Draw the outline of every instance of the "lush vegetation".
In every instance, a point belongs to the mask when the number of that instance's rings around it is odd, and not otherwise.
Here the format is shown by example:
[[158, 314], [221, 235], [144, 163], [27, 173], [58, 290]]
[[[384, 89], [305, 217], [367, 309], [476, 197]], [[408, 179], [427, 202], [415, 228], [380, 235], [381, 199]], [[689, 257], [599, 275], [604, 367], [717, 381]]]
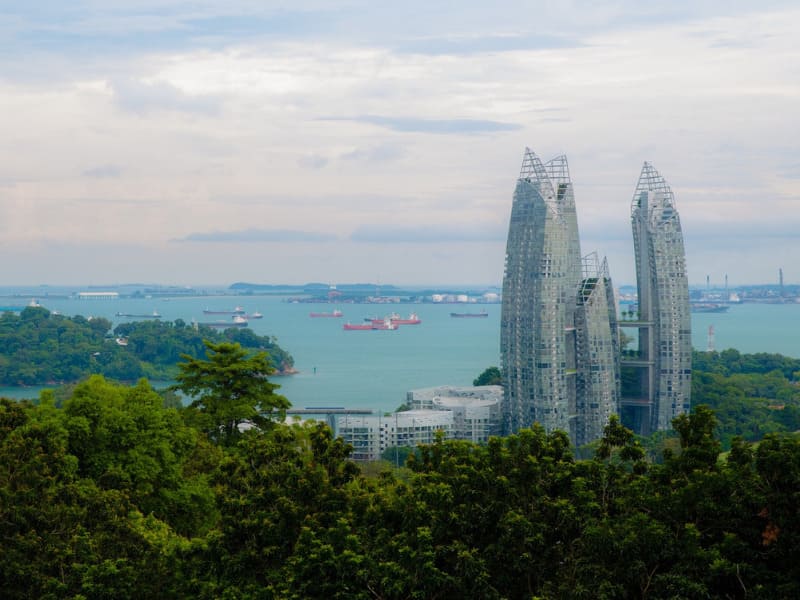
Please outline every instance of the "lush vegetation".
[[487, 446], [440, 441], [410, 457], [407, 477], [364, 477], [325, 425], [273, 425], [246, 431], [234, 445], [216, 444], [185, 422], [182, 412], [165, 408], [145, 383], [127, 389], [95, 377], [79, 385], [63, 409], [0, 401], [0, 581], [6, 598], [437, 598], [788, 598], [800, 595], [800, 527], [795, 498], [800, 485], [800, 442], [768, 435], [755, 450], [738, 441], [726, 462], [719, 460], [712, 413], [702, 409], [679, 421], [680, 453], [668, 455], [663, 465], [648, 465], [631, 434], [613, 422], [595, 460], [575, 461], [565, 435], [534, 428], [506, 438], [494, 438]]
[[502, 375], [500, 369], [494, 365], [484, 370], [473, 382], [474, 387], [475, 386], [502, 385]]
[[[143, 377], [154, 379], [172, 379], [177, 373], [177, 364], [183, 354], [198, 356], [204, 352], [203, 340], [236, 342], [246, 349], [266, 352], [273, 366], [279, 370], [290, 370], [293, 363], [292, 357], [271, 338], [256, 335], [248, 329], [231, 329], [219, 332], [203, 327], [196, 329], [181, 321], [145, 321], [120, 324], [111, 332], [112, 323], [103, 318], [70, 317], [54, 314], [41, 307], [27, 307], [18, 315], [8, 312], [0, 314], [0, 385], [39, 385], [76, 382], [92, 374], [100, 374], [114, 380], [133, 382]], [[124, 338], [128, 344], [123, 346], [117, 343], [117, 338]]]
[[59, 409], [48, 392], [38, 405], [0, 400], [0, 583], [4, 598], [323, 598], [346, 599], [509, 598], [800, 598], [800, 515], [796, 509], [800, 487], [800, 440], [768, 434], [754, 447], [737, 438], [723, 460], [713, 411], [701, 405], [674, 422], [678, 442], [657, 465], [647, 460], [642, 444], [614, 419], [590, 460], [576, 460], [565, 434], [535, 428], [484, 445], [440, 440], [409, 455], [407, 467], [367, 476], [348, 457], [350, 449], [323, 424], [283, 424], [280, 419], [288, 403], [264, 376], [265, 355], [250, 355], [233, 343], [209, 343], [205, 357], [182, 362], [177, 386], [192, 392], [197, 401], [185, 408], [167, 408], [145, 381], [128, 388], [96, 375], [77, 385]]
[[714, 410], [718, 421], [718, 434], [725, 449], [729, 448], [734, 437], [741, 436], [746, 440], [755, 441], [772, 432], [792, 432], [800, 430], [800, 360], [769, 353], [742, 354], [735, 350], [730, 349], [720, 352], [695, 352], [693, 358], [692, 404], [706, 404]]
[[216, 344], [205, 341], [207, 359], [200, 359], [186, 356], [186, 362], [180, 364], [180, 372], [177, 377], [177, 384], [173, 387], [193, 399], [189, 407], [196, 410], [198, 417], [193, 420], [211, 440], [230, 445], [240, 438], [242, 424], [248, 424], [263, 428], [275, 419], [285, 420], [285, 412], [290, 406], [288, 400], [274, 392], [280, 387], [266, 379], [272, 369], [268, 356], [263, 352], [250, 356], [239, 344], [225, 343]]

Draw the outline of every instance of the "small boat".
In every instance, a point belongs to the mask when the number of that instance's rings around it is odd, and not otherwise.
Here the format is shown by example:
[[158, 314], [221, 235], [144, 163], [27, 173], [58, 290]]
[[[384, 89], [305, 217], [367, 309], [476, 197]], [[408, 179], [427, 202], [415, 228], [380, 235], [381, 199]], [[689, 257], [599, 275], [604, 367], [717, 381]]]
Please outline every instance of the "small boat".
[[416, 325], [421, 323], [421, 321], [416, 313], [410, 313], [408, 317], [404, 319], [398, 313], [393, 313], [390, 317], [391, 322], [397, 325]]
[[200, 322], [199, 325], [214, 328], [237, 328], [248, 327], [248, 320], [240, 315], [234, 315], [231, 321]]
[[475, 318], [488, 317], [488, 313], [484, 310], [477, 313], [462, 313], [450, 312], [450, 316], [454, 318]]
[[308, 317], [315, 318], [326, 318], [324, 317], [332, 318], [336, 318], [344, 316], [341, 310], [336, 309], [331, 312], [310, 312]]
[[203, 314], [210, 315], [245, 315], [245, 310], [241, 306], [237, 306], [232, 310], [212, 310], [207, 308], [203, 310]]
[[263, 314], [257, 311], [256, 312], [249, 314], [243, 315], [244, 318], [248, 320], [257, 319], [261, 319], [263, 318]]
[[141, 314], [129, 313], [117, 312], [116, 315], [118, 317], [135, 318], [144, 319], [159, 319], [163, 317], [158, 312], [154, 310], [152, 314]]

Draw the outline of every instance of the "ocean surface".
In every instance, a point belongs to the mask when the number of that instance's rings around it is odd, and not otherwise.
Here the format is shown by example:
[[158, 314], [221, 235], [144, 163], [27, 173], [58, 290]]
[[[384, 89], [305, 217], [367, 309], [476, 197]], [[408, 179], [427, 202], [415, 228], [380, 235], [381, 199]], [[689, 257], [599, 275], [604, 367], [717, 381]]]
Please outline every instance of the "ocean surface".
[[[149, 314], [156, 310], [165, 320], [210, 321], [224, 317], [203, 315], [203, 309], [230, 310], [239, 305], [249, 313], [260, 311], [265, 318], [249, 322], [256, 334], [274, 336], [280, 345], [293, 355], [299, 374], [274, 378], [294, 407], [335, 406], [391, 411], [404, 402], [407, 390], [440, 385], [468, 385], [488, 366], [499, 366], [500, 305], [414, 304], [387, 305], [367, 304], [324, 304], [292, 303], [279, 296], [215, 296], [193, 298], [84, 300], [61, 298], [40, 298], [41, 305], [66, 315], [101, 316], [109, 319], [116, 325], [133, 319], [117, 317], [116, 313]], [[694, 348], [704, 351], [708, 345], [708, 328], [713, 325], [715, 349], [735, 348], [743, 352], [774, 352], [800, 358], [800, 305], [741, 304], [732, 306], [727, 313], [694, 313], [692, 317]], [[412, 311], [419, 315], [422, 324], [401, 326], [395, 331], [343, 331], [344, 322], [361, 323], [365, 317], [386, 315], [394, 310], [405, 317]], [[19, 398], [36, 396], [40, 390], [4, 388], [0, 394]], [[328, 312], [338, 307], [344, 314], [342, 318], [310, 318], [309, 311]], [[487, 310], [488, 318], [451, 318], [450, 312], [477, 312]], [[0, 304], [25, 304], [24, 300], [2, 298]]]

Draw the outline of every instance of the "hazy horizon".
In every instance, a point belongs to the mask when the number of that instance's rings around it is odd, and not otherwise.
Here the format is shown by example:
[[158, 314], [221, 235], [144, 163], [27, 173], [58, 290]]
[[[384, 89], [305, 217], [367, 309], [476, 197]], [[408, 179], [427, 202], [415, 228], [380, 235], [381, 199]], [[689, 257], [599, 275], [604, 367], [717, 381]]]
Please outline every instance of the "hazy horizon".
[[[502, 291], [502, 281], [495, 283], [466, 283], [462, 282], [448, 283], [435, 282], [427, 283], [406, 283], [389, 281], [378, 283], [367, 281], [343, 281], [326, 283], [318, 280], [297, 283], [245, 281], [206, 283], [191, 282], [187, 283], [177, 283], [148, 281], [132, 282], [105, 282], [93, 283], [77, 282], [58, 284], [39, 283], [35, 284], [23, 284], [5, 283], [0, 286], [0, 295], [13, 291], [17, 292], [53, 289], [58, 290], [106, 289], [147, 287], [162, 288], [182, 288], [203, 291], [227, 291], [234, 284], [243, 283], [259, 286], [298, 288], [311, 285], [330, 285], [342, 287], [358, 285], [363, 286], [374, 286], [378, 289], [390, 287], [405, 291], [424, 290], [434, 291], [439, 290], [447, 291], [454, 290], [486, 291], [493, 290]], [[778, 281], [770, 282], [742, 282], [734, 284], [729, 281], [728, 288], [733, 289], [744, 287], [779, 286]], [[635, 282], [612, 282], [615, 289], [638, 287]], [[717, 291], [725, 288], [724, 281], [710, 281], [710, 288]], [[689, 282], [690, 289], [707, 289], [706, 282]], [[800, 286], [800, 282], [784, 281], [784, 286], [791, 287]]]

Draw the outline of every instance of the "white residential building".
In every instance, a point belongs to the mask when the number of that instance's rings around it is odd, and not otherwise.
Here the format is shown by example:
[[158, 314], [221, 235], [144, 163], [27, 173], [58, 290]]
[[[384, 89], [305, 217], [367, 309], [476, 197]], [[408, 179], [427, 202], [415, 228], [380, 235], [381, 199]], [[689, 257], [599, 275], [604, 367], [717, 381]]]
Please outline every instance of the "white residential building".
[[411, 410], [382, 415], [347, 415], [337, 416], [335, 422], [336, 435], [353, 445], [353, 459], [363, 461], [379, 459], [383, 451], [392, 447], [413, 447], [434, 442], [439, 431], [448, 439], [464, 439], [479, 443], [486, 442], [490, 436], [500, 433], [502, 390], [500, 386], [465, 387], [442, 386], [409, 391], [406, 397]]
[[353, 460], [378, 460], [385, 449], [397, 446], [415, 447], [419, 445], [433, 443], [438, 431], [442, 431], [445, 437], [449, 439], [452, 435], [454, 416], [452, 412], [441, 410], [412, 410], [384, 415], [373, 415], [365, 416], [351, 415], [339, 416], [336, 420], [336, 435], [353, 445], [354, 450], [352, 456]]
[[501, 386], [440, 386], [409, 391], [407, 395], [407, 402], [412, 409], [423, 410], [447, 410], [454, 414], [453, 439], [464, 439], [479, 443], [485, 443], [491, 435], [499, 435], [502, 421], [501, 406], [503, 391]]

